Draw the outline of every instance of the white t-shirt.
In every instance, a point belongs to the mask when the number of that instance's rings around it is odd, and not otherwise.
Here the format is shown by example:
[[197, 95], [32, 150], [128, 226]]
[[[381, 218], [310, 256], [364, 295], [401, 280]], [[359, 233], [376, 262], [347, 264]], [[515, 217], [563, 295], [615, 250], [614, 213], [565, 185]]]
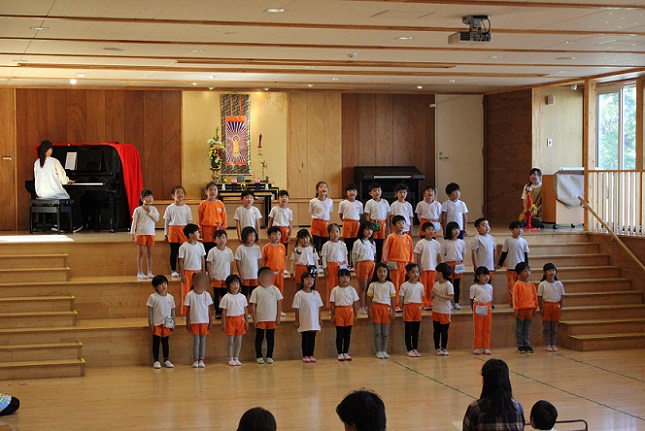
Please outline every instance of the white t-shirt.
[[335, 286], [331, 292], [330, 297], [330, 302], [335, 304], [335, 306], [351, 306], [360, 299], [354, 287], [350, 286], [345, 287]]
[[363, 206], [361, 202], [357, 200], [352, 201], [346, 200], [340, 201], [339, 208], [339, 214], [342, 216], [343, 220], [360, 220], [360, 218], [363, 213]]
[[261, 249], [255, 244], [248, 246], [241, 244], [236, 250], [234, 259], [240, 262], [240, 276], [243, 280], [256, 279], [258, 278], [258, 262], [261, 257]]
[[404, 231], [409, 232], [411, 228], [410, 221], [414, 215], [412, 205], [406, 201], [402, 203], [396, 201], [391, 204], [391, 210], [392, 216], [400, 215], [405, 218], [405, 222]]
[[445, 240], [442, 244], [442, 252], [444, 261], [463, 261], [466, 250], [466, 246], [464, 241], [460, 239], [454, 240]]
[[440, 221], [442, 209], [441, 203], [435, 200], [431, 203], [427, 203], [424, 199], [417, 204], [415, 212], [420, 219], [424, 219], [431, 220], [433, 224], [435, 230], [437, 231], [441, 228]]
[[[437, 296], [434, 297], [433, 312], [444, 314], [452, 314], [452, 304], [450, 300], [444, 299]], [[435, 282], [433, 289], [434, 290], [443, 295], [454, 295], [454, 288], [451, 282], [447, 281], [442, 282], [444, 283]]]
[[234, 256], [232, 250], [226, 246], [223, 251], [217, 247], [213, 247], [209, 252], [206, 260], [210, 263], [210, 270], [211, 276], [215, 278], [215, 280], [225, 280], [231, 273], [231, 264], [234, 260]]
[[244, 315], [244, 308], [248, 306], [248, 303], [246, 297], [240, 293], [235, 294], [227, 293], [222, 298], [220, 301], [219, 308], [226, 310], [227, 317], [233, 317], [237, 316]]
[[324, 305], [320, 295], [315, 289], [308, 293], [300, 290], [295, 294], [292, 305], [292, 308], [299, 310], [299, 323], [298, 332], [313, 331], [321, 331], [320, 320], [320, 308]]
[[179, 251], [179, 258], [183, 260], [183, 269], [186, 270], [198, 271], [203, 269], [202, 264], [202, 258], [206, 255], [204, 247], [202, 243], [198, 242], [191, 244], [189, 242], [185, 242], [180, 246]]
[[309, 208], [309, 212], [311, 215], [312, 219], [330, 220], [330, 215], [333, 209], [333, 201], [329, 198], [327, 198], [323, 201], [317, 198], [310, 199]]
[[386, 283], [374, 282], [370, 283], [367, 292], [367, 296], [373, 297], [372, 301], [375, 303], [383, 304], [391, 306], [391, 299], [396, 296], [396, 292], [394, 284], [389, 281], [384, 282]]
[[167, 235], [167, 226], [184, 226], [192, 222], [192, 213], [189, 206], [185, 204], [179, 206], [172, 202], [166, 209], [164, 214], [165, 226], [164, 234]]
[[414, 254], [419, 255], [417, 264], [419, 264], [421, 271], [427, 271], [431, 270], [434, 271], [438, 263], [437, 261], [437, 257], [441, 252], [442, 246], [436, 239], [428, 240], [423, 238], [416, 243], [414, 250]]
[[239, 221], [240, 230], [248, 226], [255, 228], [256, 226], [256, 221], [262, 219], [262, 216], [260, 212], [256, 207], [252, 206], [248, 209], [242, 206], [240, 206], [235, 210], [234, 217], [235, 220]]
[[388, 201], [384, 199], [382, 199], [378, 202], [373, 199], [369, 199], [365, 205], [364, 213], [368, 214], [370, 219], [383, 221], [386, 220], [391, 211], [390, 205]]
[[38, 197], [42, 199], [70, 199], [69, 195], [63, 187], [63, 185], [69, 184], [69, 180], [59, 160], [53, 157], [47, 157], [42, 168], [39, 159], [35, 161], [34, 166], [35, 189]]
[[318, 255], [314, 247], [310, 245], [304, 248], [298, 246], [292, 251], [291, 260], [294, 260], [296, 265], [305, 265], [309, 266], [318, 264]]
[[469, 213], [466, 205], [463, 201], [459, 200], [456, 201], [448, 200], [442, 204], [442, 213], [446, 213], [446, 224], [452, 222], [456, 222], [461, 230], [466, 229], [463, 225], [463, 215]]
[[493, 286], [487, 283], [483, 285], [477, 284], [473, 284], [470, 288], [470, 299], [477, 303], [485, 304], [493, 301]]
[[503, 245], [502, 252], [507, 252], [506, 261], [506, 266], [507, 270], [514, 270], [517, 264], [525, 261], [525, 253], [529, 253], [529, 248], [527, 243], [524, 239], [520, 237], [516, 238], [506, 238]]
[[291, 209], [287, 208], [282, 208], [278, 206], [274, 206], [271, 210], [269, 214], [269, 218], [273, 220], [273, 225], [278, 226], [286, 227], [290, 225], [293, 219], [293, 213]]
[[328, 262], [346, 262], [348, 253], [346, 245], [344, 242], [340, 241], [336, 242], [328, 241], [322, 246], [321, 254], [322, 260], [322, 264], [323, 268], [327, 267]]
[[210, 323], [209, 306], [213, 304], [213, 300], [210, 294], [205, 291], [200, 294], [196, 293], [194, 290], [189, 291], [184, 300], [184, 304], [186, 307], [190, 307], [189, 316], [190, 323], [193, 324]]
[[470, 244], [470, 249], [475, 250], [475, 254], [478, 266], [484, 266], [490, 271], [495, 271], [495, 264], [494, 257], [496, 246], [496, 241], [494, 237], [489, 234], [484, 235], [476, 234], [473, 238]]
[[544, 302], [560, 302], [564, 293], [565, 295], [563, 284], [559, 280], [555, 280], [553, 284], [545, 280], [539, 283], [537, 290], [537, 296], [542, 298]]
[[403, 304], [419, 303], [423, 303], [424, 290], [424, 286], [419, 282], [413, 284], [408, 281], [403, 283], [400, 288], [399, 295], [401, 297], [403, 297]]
[[153, 205], [149, 207], [150, 211], [146, 212], [141, 205], [133, 211], [131, 228], [130, 233], [134, 235], [155, 235], [155, 225], [159, 218], [159, 214], [157, 210]]
[[353, 262], [368, 261], [374, 261], [376, 252], [376, 245], [371, 240], [360, 239], [356, 241], [355, 240], [352, 251]]
[[256, 287], [251, 294], [249, 303], [256, 304], [256, 318], [258, 322], [276, 321], [278, 309], [278, 301], [282, 300], [283, 296], [277, 287], [273, 285], [267, 287], [261, 286]]
[[175, 302], [173, 296], [167, 293], [165, 297], [155, 292], [150, 295], [147, 301], [147, 306], [152, 308], [152, 324], [156, 326], [164, 324], [165, 318], [172, 316], [172, 311], [175, 307]]

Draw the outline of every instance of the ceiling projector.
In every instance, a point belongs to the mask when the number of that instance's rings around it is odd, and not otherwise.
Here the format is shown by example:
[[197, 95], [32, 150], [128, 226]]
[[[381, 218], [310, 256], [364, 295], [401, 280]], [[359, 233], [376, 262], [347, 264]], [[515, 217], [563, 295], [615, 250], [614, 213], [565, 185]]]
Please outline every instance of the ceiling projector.
[[490, 32], [491, 28], [489, 16], [485, 15], [470, 15], [462, 17], [462, 22], [470, 27], [469, 31], [458, 32], [450, 35], [448, 39], [448, 44], [467, 44], [487, 42], [491, 42], [492, 36]]

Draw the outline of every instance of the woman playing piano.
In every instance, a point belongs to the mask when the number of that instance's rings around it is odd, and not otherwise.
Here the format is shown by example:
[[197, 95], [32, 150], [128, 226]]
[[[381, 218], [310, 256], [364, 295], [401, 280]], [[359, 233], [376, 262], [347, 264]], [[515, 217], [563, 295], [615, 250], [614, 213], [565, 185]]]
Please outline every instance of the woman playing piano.
[[63, 187], [63, 185], [74, 182], [67, 177], [67, 176], [59, 160], [51, 156], [53, 151], [53, 146], [50, 141], [46, 140], [41, 142], [39, 149], [39, 159], [35, 161], [34, 166], [35, 190], [39, 199], [70, 199], [69, 195]]

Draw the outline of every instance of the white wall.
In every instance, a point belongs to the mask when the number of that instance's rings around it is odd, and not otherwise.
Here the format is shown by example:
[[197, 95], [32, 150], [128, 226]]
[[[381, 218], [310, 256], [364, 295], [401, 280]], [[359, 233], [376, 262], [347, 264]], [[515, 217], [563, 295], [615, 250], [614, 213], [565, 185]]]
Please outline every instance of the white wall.
[[484, 160], [482, 151], [483, 145], [483, 109], [482, 105], [483, 97], [478, 95], [436, 95], [435, 127], [436, 139], [436, 185], [440, 202], [447, 199], [445, 192], [445, 186], [452, 181], [460, 185], [462, 192], [462, 200], [467, 204], [469, 211], [469, 223], [482, 215], [484, 198], [483, 175]]

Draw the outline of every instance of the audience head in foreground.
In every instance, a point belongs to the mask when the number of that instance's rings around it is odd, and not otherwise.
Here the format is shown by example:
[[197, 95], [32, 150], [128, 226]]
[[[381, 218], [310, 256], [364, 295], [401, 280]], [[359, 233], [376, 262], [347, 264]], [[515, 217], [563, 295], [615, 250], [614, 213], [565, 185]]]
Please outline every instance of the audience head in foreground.
[[523, 407], [519, 402], [513, 399], [509, 368], [505, 362], [499, 359], [490, 359], [483, 366], [481, 372], [483, 380], [483, 385], [480, 399], [470, 404], [466, 411], [461, 430], [466, 431], [486, 429], [503, 429], [509, 431], [523, 431], [525, 426]]
[[248, 410], [242, 416], [238, 425], [237, 431], [276, 431], [277, 427], [276, 420], [271, 412], [261, 407], [256, 407]]
[[531, 425], [534, 429], [541, 430], [553, 430], [558, 416], [558, 412], [555, 406], [549, 402], [544, 400], [540, 400], [535, 403], [531, 409], [530, 418]]
[[336, 408], [336, 412], [343, 423], [346, 431], [386, 431], [386, 423], [385, 406], [382, 400], [375, 392], [363, 389], [352, 392], [346, 396]]

